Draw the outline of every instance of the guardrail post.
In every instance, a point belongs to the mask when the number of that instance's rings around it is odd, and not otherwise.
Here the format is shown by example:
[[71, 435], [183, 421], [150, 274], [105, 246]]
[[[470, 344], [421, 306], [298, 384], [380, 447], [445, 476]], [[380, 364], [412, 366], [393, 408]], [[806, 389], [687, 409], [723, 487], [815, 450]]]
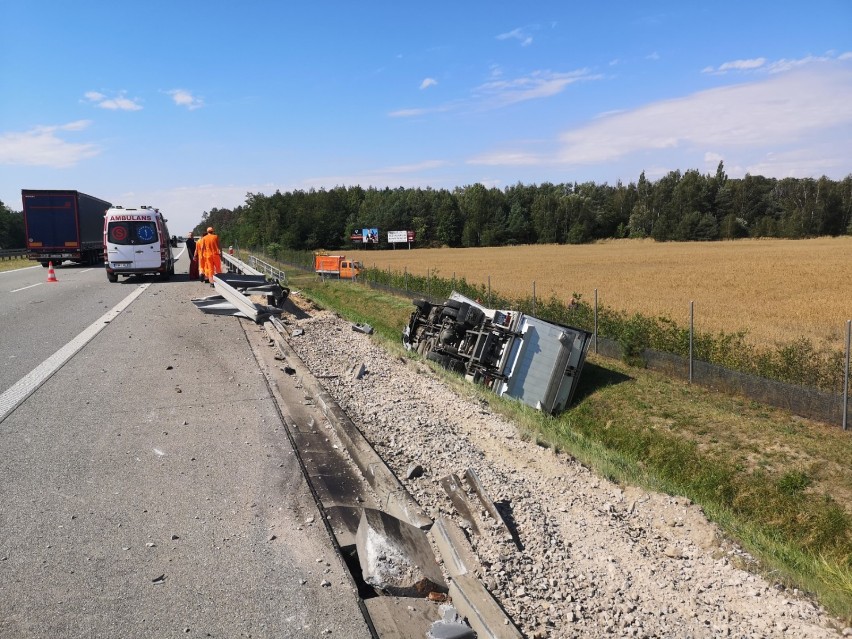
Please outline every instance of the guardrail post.
[[691, 384], [693, 380], [693, 348], [694, 326], [694, 301], [690, 301], [689, 310], [690, 310], [689, 317], [690, 317], [689, 324], [689, 368], [688, 366], [689, 374], [689, 383]]
[[594, 291], [594, 334], [593, 332], [594, 340], [594, 351], [596, 355], [598, 352], [598, 290], [597, 287]]
[[536, 283], [534, 280], [532, 283], [532, 315], [536, 317]]
[[848, 411], [849, 389], [850, 361], [850, 342], [852, 342], [852, 320], [847, 320], [846, 329], [846, 340], [844, 374], [843, 411], [842, 409], [842, 425], [844, 432], [848, 427]]

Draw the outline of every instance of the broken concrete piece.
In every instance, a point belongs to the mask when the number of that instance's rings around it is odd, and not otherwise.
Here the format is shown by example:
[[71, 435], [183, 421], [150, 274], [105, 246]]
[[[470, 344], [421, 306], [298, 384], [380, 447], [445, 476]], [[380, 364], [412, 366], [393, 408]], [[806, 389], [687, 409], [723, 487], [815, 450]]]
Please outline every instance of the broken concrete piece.
[[363, 333], [369, 335], [373, 334], [373, 326], [364, 323], [352, 324], [352, 330], [354, 331]]
[[393, 596], [408, 597], [425, 597], [432, 591], [447, 592], [447, 587], [425, 533], [419, 529], [384, 512], [375, 509], [364, 508], [356, 535], [356, 547], [364, 581], [374, 587]]
[[472, 531], [476, 534], [480, 534], [480, 530], [469, 501], [458, 477], [454, 474], [450, 474], [440, 480], [441, 485], [450, 498], [456, 510], [459, 514], [468, 524]]

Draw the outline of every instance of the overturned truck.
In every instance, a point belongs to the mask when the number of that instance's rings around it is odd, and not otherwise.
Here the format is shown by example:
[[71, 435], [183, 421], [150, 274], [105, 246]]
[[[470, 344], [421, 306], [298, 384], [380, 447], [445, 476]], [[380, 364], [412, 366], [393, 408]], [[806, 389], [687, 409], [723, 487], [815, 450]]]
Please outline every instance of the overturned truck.
[[515, 398], [530, 406], [551, 414], [562, 411], [570, 404], [577, 385], [591, 339], [591, 333], [582, 329], [555, 324], [515, 311], [489, 309], [455, 291], [443, 304], [434, 304], [422, 299], [414, 301], [415, 308], [403, 333], [403, 343], [408, 350], [415, 351], [449, 370], [464, 374], [468, 380], [485, 385], [498, 395]]

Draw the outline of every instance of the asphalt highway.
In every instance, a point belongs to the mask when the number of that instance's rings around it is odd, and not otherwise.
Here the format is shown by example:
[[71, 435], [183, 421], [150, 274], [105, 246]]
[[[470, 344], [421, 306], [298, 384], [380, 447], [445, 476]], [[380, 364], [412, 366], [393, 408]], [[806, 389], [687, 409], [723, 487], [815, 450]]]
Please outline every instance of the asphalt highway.
[[58, 269], [58, 283], [35, 285], [48, 274], [40, 267], [0, 277], [3, 373], [1, 393], [142, 285], [148, 286], [0, 423], [0, 637], [370, 637], [348, 575], [334, 549], [289, 443], [277, 407], [252, 352], [243, 319], [201, 314], [189, 300], [214, 292], [210, 287], [187, 279], [185, 259], [171, 282], [149, 277], [109, 284], [101, 269]]

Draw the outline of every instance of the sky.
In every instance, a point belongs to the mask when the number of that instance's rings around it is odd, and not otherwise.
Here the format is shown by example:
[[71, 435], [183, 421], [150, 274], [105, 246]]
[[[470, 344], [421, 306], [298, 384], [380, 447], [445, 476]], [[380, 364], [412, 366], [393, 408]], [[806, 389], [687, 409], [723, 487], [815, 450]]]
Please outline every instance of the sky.
[[171, 231], [179, 236], [197, 226], [206, 210], [244, 205], [247, 194], [340, 186], [452, 188], [478, 183], [500, 189], [517, 183], [636, 182], [642, 172], [653, 181], [675, 170], [714, 174], [721, 160], [728, 176], [843, 178], [852, 173], [852, 0], [583, 1], [327, 2], [252, 0], [94, 1], [0, 0], [0, 200], [13, 210], [21, 210], [21, 189], [75, 189], [125, 207], [152, 205], [165, 212]]

